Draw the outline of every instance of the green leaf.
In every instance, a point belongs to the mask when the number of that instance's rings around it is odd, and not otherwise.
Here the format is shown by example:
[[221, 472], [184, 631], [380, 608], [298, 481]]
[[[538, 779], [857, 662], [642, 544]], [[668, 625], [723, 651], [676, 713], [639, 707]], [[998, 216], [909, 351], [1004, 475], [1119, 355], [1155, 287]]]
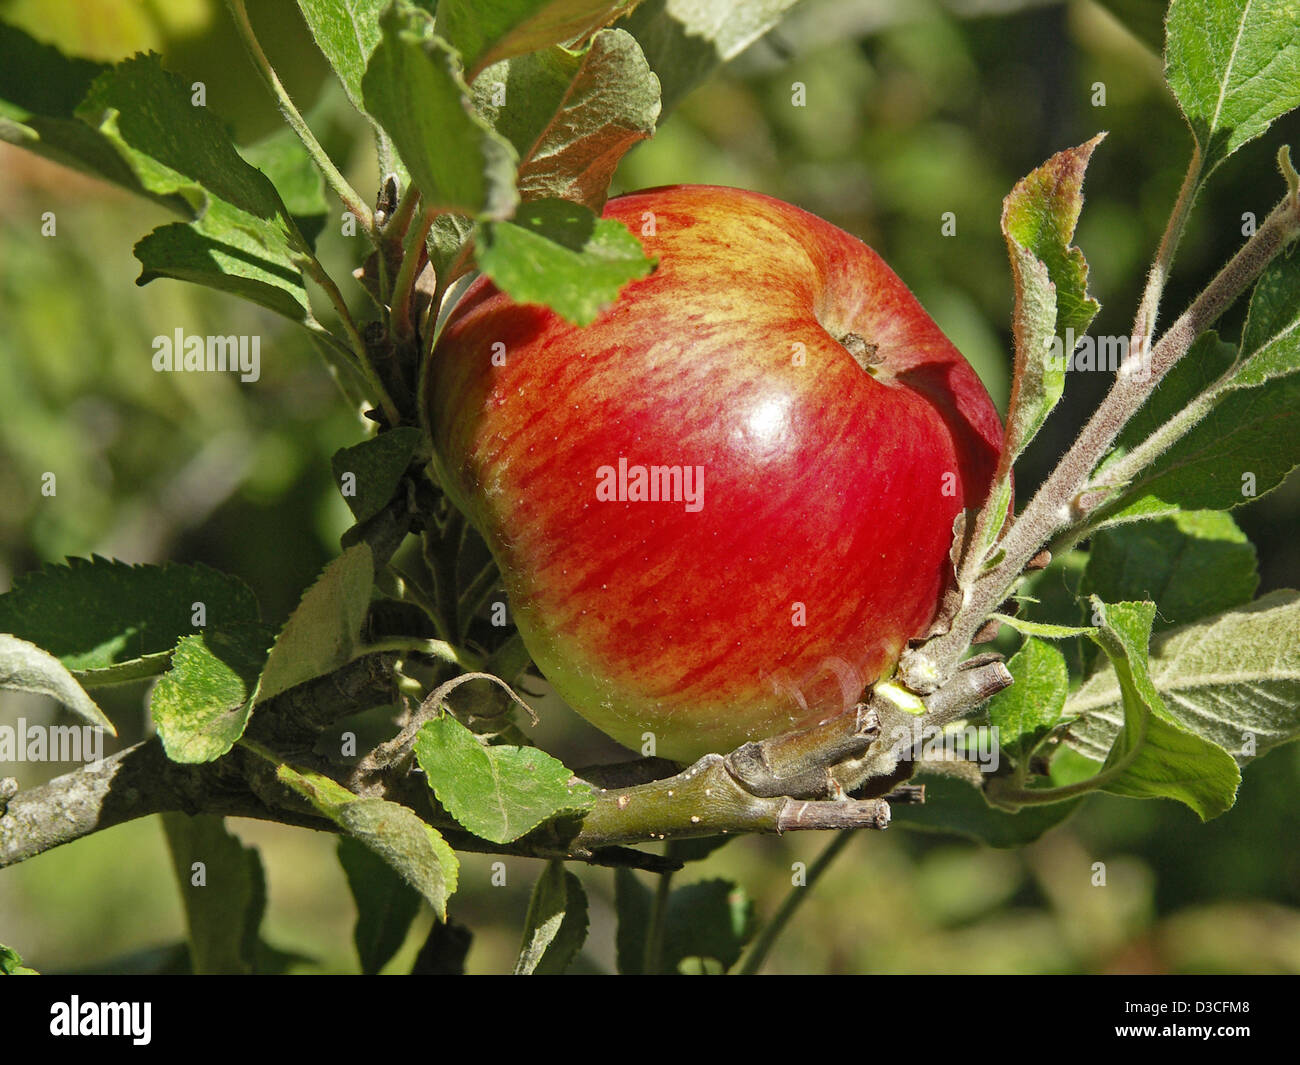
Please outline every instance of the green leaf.
[[514, 971], [515, 975], [557, 975], [563, 973], [585, 942], [589, 925], [586, 895], [578, 878], [566, 870], [563, 861], [554, 860], [547, 863], [532, 892], [521, 947]]
[[1082, 186], [1085, 172], [1093, 151], [1105, 135], [1099, 134], [1078, 147], [1061, 151], [1020, 181], [1004, 201], [1001, 223], [1006, 240], [1030, 253], [1046, 266], [1056, 293], [1059, 327], [1062, 333], [1069, 328], [1079, 337], [1084, 334], [1099, 309], [1099, 303], [1087, 293], [1088, 268], [1081, 249], [1070, 245], [1083, 205]]
[[1114, 450], [1100, 467], [1099, 473], [1105, 471], [1119, 459], [1146, 440], [1192, 404], [1200, 395], [1222, 380], [1237, 360], [1237, 347], [1221, 340], [1213, 330], [1201, 334], [1183, 357], [1162, 379], [1158, 388], [1153, 390], [1144, 404], [1117, 436]]
[[661, 84], [663, 113], [671, 111], [689, 91], [701, 83], [721, 64], [733, 59], [770, 30], [798, 0], [679, 0], [644, 0], [618, 24], [636, 37]]
[[59, 119], [36, 115], [21, 121], [6, 116], [0, 105], [0, 142], [6, 142], [97, 179], [106, 180], [131, 192], [151, 199], [186, 217], [194, 216], [195, 211], [191, 204], [180, 196], [170, 196], [153, 193], [142, 185], [135, 173], [120, 157], [109, 140], [77, 119]]
[[392, 498], [403, 475], [410, 464], [420, 444], [421, 434], [419, 429], [407, 426], [395, 428], [354, 446], [341, 449], [330, 460], [335, 479], [357, 522], [364, 522], [379, 512]]
[[426, 13], [398, 0], [381, 17], [382, 39], [372, 55], [361, 85], [366, 110], [377, 119], [395, 144], [423, 197], [425, 209], [453, 210], [493, 218], [508, 217], [519, 200], [513, 184], [517, 162], [512, 146], [473, 111], [456, 52], [433, 34], [433, 19]]
[[313, 243], [325, 223], [329, 208], [325, 193], [325, 182], [322, 174], [294, 130], [285, 127], [255, 143], [238, 149], [245, 160], [261, 171], [270, 179], [297, 226], [309, 243]]
[[410, 970], [410, 975], [464, 975], [466, 958], [474, 935], [468, 928], [454, 921], [435, 921]]
[[[1257, 346], [1239, 358], [1211, 332], [1202, 336], [1167, 375], [1153, 397], [1117, 440], [1118, 450], [1100, 466], [1092, 481], [1106, 486], [1128, 454], [1150, 438], [1162, 441], [1164, 449], [1111, 500], [1097, 509], [1092, 520], [1099, 526], [1162, 517], [1180, 510], [1223, 510], [1248, 503], [1277, 487], [1300, 462], [1300, 434], [1294, 425], [1300, 405], [1300, 314], [1284, 312], [1280, 306], [1300, 304], [1300, 255], [1275, 261], [1263, 277], [1265, 298], [1250, 303], [1256, 319], [1246, 339]], [[1266, 319], [1277, 330], [1264, 337]]]
[[83, 669], [70, 671], [75, 678], [87, 691], [98, 687], [115, 685], [161, 675], [171, 666], [171, 650], [142, 656], [122, 663], [102, 668]]
[[1031, 441], [1064, 393], [1066, 367], [1076, 339], [1082, 338], [1100, 306], [1087, 292], [1088, 268], [1082, 252], [1070, 244], [1083, 205], [1082, 184], [1088, 162], [1103, 133], [1080, 146], [1060, 152], [1020, 181], [1004, 200], [1001, 225], [1009, 249], [1016, 297], [1013, 324], [1015, 339], [1015, 366], [1001, 469], [1005, 471]]
[[1242, 145], [1263, 134], [1275, 119], [1300, 105], [1300, 22], [1292, 0], [1172, 0], [1167, 19], [1166, 78], [1185, 115], [1203, 159], [1203, 174], [1207, 175]]
[[298, 7], [317, 45], [338, 77], [348, 97], [357, 109], [365, 112], [361, 82], [369, 60], [382, 36], [379, 23], [380, 15], [391, 0], [298, 0]]
[[1165, 39], [1164, 10], [1162, 5], [1152, 3], [1148, 0], [1098, 0], [1101, 6], [1105, 8], [1137, 38], [1146, 45], [1153, 56], [1158, 55], [1163, 47]]
[[1099, 629], [1093, 637], [1111, 660], [1123, 705], [1123, 722], [1098, 775], [1098, 786], [1109, 792], [1139, 798], [1163, 797], [1176, 799], [1191, 807], [1205, 821], [1231, 808], [1241, 776], [1231, 756], [1222, 747], [1183, 728], [1170, 715], [1148, 671], [1147, 650], [1155, 608], [1154, 602], [1105, 604], [1094, 596], [1090, 600]]
[[1065, 657], [1057, 648], [1031, 637], [1006, 664], [1015, 681], [1011, 686], [994, 696], [988, 706], [990, 723], [998, 730], [998, 743], [1017, 765], [1027, 758], [1059, 720], [1068, 692], [1069, 680]]
[[195, 213], [190, 204], [179, 196], [156, 194], [146, 189], [107, 138], [75, 117], [75, 111], [94, 80], [109, 67], [86, 59], [65, 57], [57, 48], [37, 41], [16, 27], [0, 22], [0, 55], [5, 56], [0, 68], [0, 138], [58, 163], [121, 186], [136, 194], [147, 196], [188, 217]]
[[743, 888], [732, 881], [711, 878], [676, 888], [670, 895], [666, 912], [662, 961], [664, 972], [673, 973], [725, 972], [735, 965], [755, 929], [753, 902]]
[[463, 215], [453, 214], [440, 214], [434, 221], [426, 241], [426, 249], [429, 255], [429, 261], [437, 277], [444, 277], [474, 233], [474, 223]]
[[1293, 245], [1272, 261], [1259, 278], [1252, 293], [1242, 337], [1241, 350], [1244, 356], [1253, 356], [1268, 349], [1286, 350], [1295, 344], [1300, 326], [1300, 256]]
[[22, 957], [13, 949], [0, 944], [0, 975], [39, 975], [36, 970], [27, 967], [22, 964]]
[[161, 277], [185, 281], [232, 294], [273, 311], [301, 325], [314, 322], [305, 282], [292, 254], [251, 234], [244, 224], [244, 215], [220, 201], [213, 201], [201, 220], [191, 223], [171, 223], [158, 227], [135, 244], [133, 251], [142, 268], [135, 284], [143, 286]]
[[[1006, 442], [1002, 466], [1008, 468], [1034, 437], [1063, 395], [1068, 356], [1057, 333], [1058, 315], [1057, 294], [1046, 265], [1025, 249], [1008, 239], [1015, 296], [1013, 327], [1015, 354], [1011, 400], [1004, 432]], [[1063, 346], [1053, 351], [1053, 345]]]
[[360, 650], [362, 628], [368, 613], [373, 582], [373, 558], [368, 544], [360, 543], [349, 548], [327, 565], [318, 579], [306, 592], [275, 641], [261, 675], [255, 702], [259, 704], [297, 685], [331, 672], [350, 661]]
[[202, 106], [192, 105], [190, 87], [161, 67], [158, 55], [148, 54], [129, 59], [97, 77], [76, 114], [103, 134], [114, 146], [145, 188], [157, 194], [182, 196], [200, 216], [192, 225], [174, 224], [159, 228], [136, 247], [143, 269], [137, 283], [142, 285], [157, 277], [170, 277], [202, 284], [241, 295], [301, 323], [311, 317], [299, 263], [307, 248], [274, 184], [266, 174], [240, 156], [222, 122]]
[[324, 816], [333, 821], [395, 869], [403, 879], [432, 905], [440, 921], [446, 921], [446, 901], [457, 889], [459, 865], [455, 853], [438, 832], [408, 808], [387, 800], [372, 798], [360, 798], [330, 779], [314, 772], [300, 772], [287, 765], [277, 767], [278, 779], [308, 800]]
[[374, 850], [400, 873], [430, 903], [439, 920], [446, 921], [446, 900], [456, 891], [459, 865], [454, 851], [437, 831], [404, 806], [381, 799], [362, 799], [345, 805], [338, 811], [337, 822], [349, 833]]
[[243, 974], [255, 972], [259, 947], [259, 930], [265, 910], [266, 896], [265, 878], [259, 853], [230, 832], [222, 818], [210, 815], [191, 816], [171, 812], [161, 815], [186, 916], [192, 971], [197, 974]]
[[[663, 915], [663, 943], [658, 974], [724, 973], [735, 965], [755, 929], [753, 902], [740, 886], [727, 880], [709, 879], [673, 889]], [[643, 975], [645, 960], [645, 943], [652, 905], [651, 894], [631, 870], [622, 867], [615, 869], [615, 903], [618, 916], [617, 943], [617, 964], [620, 975]]]
[[158, 54], [136, 55], [96, 77], [76, 115], [107, 136], [146, 188], [158, 194], [181, 194], [196, 210], [205, 207], [211, 194], [264, 224], [258, 227], [263, 233], [275, 233], [283, 240], [289, 228], [288, 212], [271, 182], [263, 173], [240, 157], [223, 123], [204, 107], [191, 104], [191, 87], [162, 68]]
[[[137, 284], [142, 286], [161, 276], [222, 290], [260, 305], [303, 325], [315, 323], [296, 250], [261, 227], [250, 228], [247, 214], [222, 200], [212, 199], [201, 219], [189, 224], [175, 223], [161, 226], [137, 243], [134, 253], [143, 266]], [[308, 243], [313, 242], [325, 224], [327, 209], [323, 177], [293, 131], [286, 128], [241, 151], [242, 157], [272, 181], [298, 229]]]
[[169, 759], [181, 763], [206, 763], [225, 755], [242, 735], [253, 708], [253, 694], [271, 642], [271, 631], [258, 623], [208, 630], [199, 635], [182, 637], [173, 653], [170, 670], [159, 680], [150, 697], [150, 712]]
[[338, 857], [357, 908], [357, 919], [353, 936], [363, 974], [376, 975], [400, 948], [419, 909], [420, 895], [393, 868], [372, 850], [352, 837], [341, 837], [338, 844]]
[[[1103, 751], [1095, 760], [1085, 757], [1069, 746], [1060, 743], [1056, 748], [1049, 765], [1048, 781], [1051, 787], [1057, 787], [1073, 785], [1096, 776], [1107, 751]], [[1115, 738], [1112, 733], [1111, 742]]]
[[[1014, 620], [1023, 628], [1032, 622], [1067, 629], [1079, 628], [1078, 622], [1085, 620], [1082, 606], [1078, 599], [1078, 585], [1088, 558], [1088, 552], [1076, 549], [1054, 557], [1047, 568], [1028, 574], [1021, 584], [1016, 596], [1021, 599], [1021, 609]], [[1065, 655], [1073, 679], [1082, 673], [1083, 639], [1062, 637], [1058, 645]], [[1088, 648], [1095, 648], [1089, 640]], [[1086, 635], [1086, 627], [1080, 635]]]
[[87, 694], [58, 658], [34, 644], [7, 634], [0, 634], [0, 690], [14, 690], [47, 696], [54, 699], [81, 718], [116, 735], [116, 729], [107, 717]]
[[[965, 589], [982, 570], [994, 564], [999, 555], [996, 545], [1011, 509], [1013, 489], [1008, 459], [1007, 470], [998, 476], [986, 502], [978, 511], [965, 510], [954, 520], [954, 540], [950, 554], [957, 571], [957, 579], [960, 586]], [[965, 544], [966, 522], [975, 521], [971, 543]]]
[[1091, 627], [1057, 625], [1032, 621], [994, 612], [990, 617], [1025, 635], [1054, 639], [1066, 639], [1081, 635], [1089, 635], [1093, 631]]
[[1035, 840], [1070, 816], [1082, 800], [1078, 799], [1056, 803], [1025, 807], [1015, 814], [990, 806], [979, 791], [963, 781], [952, 777], [926, 776], [924, 780], [926, 791], [926, 803], [913, 805], [896, 804], [892, 808], [892, 824], [929, 832], [958, 835], [997, 848], [1017, 848]]
[[90, 560], [71, 558], [66, 565], [52, 565], [17, 577], [11, 591], [0, 596], [0, 632], [9, 632], [46, 649], [72, 670], [102, 670], [171, 650], [180, 636], [196, 633], [195, 612], [201, 604], [205, 625], [220, 627], [258, 621], [258, 606], [251, 590], [240, 580], [200, 564], [131, 565], [94, 556]]
[[1114, 794], [1138, 798], [1175, 798], [1193, 809], [1204, 821], [1216, 817], [1233, 807], [1241, 775], [1230, 755], [1220, 748], [1153, 715], [1147, 721], [1136, 756], [1129, 759], [1132, 752], [1122, 748], [1118, 754], [1113, 753], [1102, 766], [1102, 773], [1116, 765], [1123, 765], [1123, 773], [1105, 780], [1101, 789]]
[[605, 308], [612, 303], [627, 282], [646, 276], [654, 267], [638, 241], [621, 222], [597, 218], [587, 207], [561, 200], [538, 200], [522, 205], [515, 221], [492, 223], [479, 227], [478, 262], [482, 271], [517, 302], [546, 305], [569, 321], [586, 326]]
[[0, 54], [4, 54], [5, 62], [0, 68], [0, 100], [8, 104], [6, 112], [44, 115], [71, 119], [94, 80], [110, 67], [106, 64], [79, 57], [67, 57], [54, 46], [40, 42], [15, 26], [0, 21]]
[[[1300, 738], [1300, 603], [1300, 595], [1293, 591], [1276, 591], [1245, 607], [1163, 633], [1151, 643], [1150, 677], [1170, 717], [1183, 727], [1230, 753], [1240, 765], [1284, 743]], [[1121, 687], [1113, 666], [1090, 677], [1066, 702], [1066, 715], [1080, 719], [1070, 727], [1065, 740], [1076, 751], [1099, 762], [1110, 749], [1124, 721]]]
[[437, 31], [464, 56], [470, 82], [487, 66], [509, 57], [584, 38], [594, 30], [610, 23], [635, 5], [636, 0], [440, 0], [437, 13]]
[[476, 106], [513, 145], [520, 159], [516, 183], [523, 201], [550, 198], [571, 200], [600, 212], [617, 164], [630, 148], [653, 134], [660, 109], [658, 84], [633, 36], [620, 29], [598, 32], [585, 52], [576, 54], [559, 46], [505, 61], [488, 68], [472, 87]]
[[1153, 631], [1157, 632], [1251, 602], [1259, 582], [1254, 548], [1227, 513], [1215, 511], [1178, 512], [1168, 519], [1103, 530], [1093, 537], [1089, 559], [1080, 587], [1082, 594], [1094, 594], [1106, 602], [1143, 599], [1154, 600], [1158, 607]]
[[463, 826], [481, 838], [497, 843], [509, 843], [561, 813], [589, 810], [594, 800], [589, 787], [577, 779], [562, 763], [536, 748], [504, 745], [483, 746], [470, 730], [446, 714], [423, 725], [415, 741], [415, 755], [440, 803]]
[[651, 892], [637, 877], [633, 870], [621, 866], [615, 868], [615, 909], [617, 914], [616, 947], [617, 970], [620, 975], [642, 975], [644, 967], [645, 940], [648, 930], [652, 901]]

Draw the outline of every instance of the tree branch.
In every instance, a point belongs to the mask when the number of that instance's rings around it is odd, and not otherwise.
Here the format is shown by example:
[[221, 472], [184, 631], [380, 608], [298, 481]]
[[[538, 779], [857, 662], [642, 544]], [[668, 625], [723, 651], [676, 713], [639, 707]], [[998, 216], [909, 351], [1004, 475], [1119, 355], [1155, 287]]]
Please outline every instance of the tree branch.
[[[323, 817], [261, 799], [243, 775], [238, 751], [214, 763], [183, 764], [170, 761], [156, 736], [96, 763], [92, 763], [23, 792], [18, 792], [0, 805], [0, 868], [10, 866], [101, 830], [153, 814], [169, 812], [251, 818], [338, 834], [339, 826]], [[496, 845], [473, 836], [452, 823], [439, 828], [451, 846], [458, 851], [543, 858], [570, 858], [569, 850], [526, 841], [513, 845]], [[656, 873], [682, 867], [675, 859], [616, 846], [598, 847], [580, 857], [589, 864], [633, 867]], [[385, 792], [383, 797], [398, 800], [393, 793]]]
[[251, 792], [245, 782], [221, 762], [202, 765], [184, 765], [168, 759], [158, 738], [154, 737], [98, 762], [92, 763], [12, 797], [0, 821], [0, 869], [95, 832], [147, 815], [169, 811], [248, 817], [316, 828], [328, 827], [324, 820], [269, 807]]
[[632, 787], [597, 791], [595, 805], [579, 820], [547, 826], [537, 832], [550, 834], [577, 856], [601, 847], [648, 841], [753, 832], [780, 833], [788, 831], [887, 827], [890, 818], [889, 805], [882, 799], [853, 800], [845, 797], [826, 801], [778, 796], [755, 796], [729, 770], [727, 759], [711, 753], [672, 777]]
[[[865, 703], [818, 726], [743, 746], [729, 756], [709, 755], [682, 771], [660, 759], [591, 770], [586, 776], [596, 790], [596, 805], [583, 816], [555, 821], [508, 845], [491, 844], [468, 833], [437, 805], [422, 778], [409, 772], [404, 761], [371, 765], [374, 755], [355, 766], [332, 764], [312, 753], [317, 735], [346, 715], [394, 700], [390, 654], [368, 654], [331, 674], [292, 688], [261, 707], [249, 722], [248, 739], [338, 780], [358, 794], [404, 804], [439, 830], [457, 850], [494, 854], [569, 859], [662, 871], [679, 866], [672, 858], [627, 849], [627, 845], [665, 839], [738, 833], [887, 827], [891, 800], [916, 801], [915, 789], [863, 798], [848, 797], [868, 779], [895, 773], [901, 751], [920, 723], [938, 724], [961, 715], [1011, 681], [1002, 662], [977, 659], [928, 701], [928, 715], [918, 719], [875, 689]], [[158, 812], [247, 817], [336, 833], [338, 825], [317, 815], [275, 778], [273, 767], [239, 747], [212, 763], [183, 764], [170, 761], [157, 737], [16, 795], [11, 781], [0, 782], [0, 868], [102, 829]]]

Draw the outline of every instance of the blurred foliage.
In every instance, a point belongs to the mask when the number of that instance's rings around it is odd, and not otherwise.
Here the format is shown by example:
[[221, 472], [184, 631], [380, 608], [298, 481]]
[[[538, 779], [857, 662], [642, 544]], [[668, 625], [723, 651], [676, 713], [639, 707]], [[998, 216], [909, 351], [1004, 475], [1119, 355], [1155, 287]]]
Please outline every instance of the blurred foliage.
[[[1106, 8], [1139, 11], [1138, 36], [1094, 2], [806, 0], [785, 24], [686, 100], [657, 136], [627, 157], [615, 191], [672, 182], [739, 184], [797, 204], [862, 237], [884, 255], [977, 368], [1002, 407], [1008, 388], [1011, 286], [998, 222], [1002, 198], [1016, 180], [1054, 152], [1109, 129], [1091, 164], [1077, 241], [1089, 258], [1100, 334], [1124, 334], [1190, 151], [1190, 138], [1163, 84], [1148, 3], [1107, 3]], [[0, 584], [42, 562], [95, 552], [135, 562], [197, 559], [243, 577], [257, 591], [266, 621], [277, 625], [336, 547], [349, 516], [332, 483], [328, 456], [363, 434], [305, 334], [237, 301], [164, 280], [138, 289], [131, 244], [164, 218], [161, 210], [0, 145], [0, 546]], [[1206, 826], [1176, 804], [1094, 796], [1065, 824], [1023, 851], [993, 851], [955, 838], [896, 830], [854, 840], [780, 941], [768, 969], [789, 972], [1300, 971], [1300, 853], [1279, 843], [1300, 836], [1300, 747], [1274, 751], [1247, 772], [1236, 809]], [[169, 961], [184, 926], [159, 826], [151, 819], [113, 829], [0, 873], [0, 937], [40, 971], [137, 970]], [[76, 5], [0, 0], [0, 16], [72, 52], [110, 59], [153, 47], [172, 68], [207, 83], [209, 103], [246, 143], [275, 129], [276, 115], [235, 43], [219, 0], [82, 0]], [[263, 851], [270, 897], [264, 936], [274, 947], [311, 957], [303, 971], [353, 971], [352, 904], [331, 836], [241, 821], [234, 828]], [[1243, 212], [1264, 216], [1282, 188], [1271, 160], [1281, 142], [1300, 143], [1300, 116], [1293, 115], [1222, 168], [1195, 210], [1164, 304], [1168, 321], [1240, 242]], [[271, 53], [329, 149], [359, 188], [374, 187], [374, 153], [342, 94], [330, 85], [289, 0], [262, 0], [253, 10]], [[494, 858], [467, 855], [452, 915], [474, 930], [470, 971], [510, 971], [539, 863], [507, 858], [505, 887], [492, 886]], [[789, 888], [793, 862], [811, 863], [826, 840], [798, 834], [736, 840], [678, 878], [736, 877], [768, 916]], [[262, 379], [256, 384], [151, 372], [152, 337], [175, 331], [262, 335]], [[1300, 584], [1300, 481], [1235, 515], [1260, 550], [1261, 592]], [[1064, 401], [1018, 470], [1018, 494], [1025, 499], [1098, 401], [1109, 377], [1072, 374]], [[548, 697], [536, 741], [574, 766], [617, 756], [617, 749]], [[579, 870], [591, 898], [591, 938], [575, 969], [613, 970], [613, 876], [608, 870]], [[140, 685], [109, 693], [103, 702], [129, 744], [146, 730]], [[327, 226], [320, 254], [336, 277], [346, 278], [361, 247]], [[0, 723], [53, 713], [33, 699], [4, 698]], [[432, 920], [426, 911], [388, 971], [408, 969]], [[19, 765], [27, 786], [67, 767]], [[58, 495], [41, 496], [41, 475], [56, 472]], [[41, 236], [42, 213], [54, 212], [57, 236]], [[956, 236], [941, 235], [941, 214], [955, 212]], [[807, 106], [792, 105], [796, 81], [804, 86]], [[1105, 863], [1105, 886], [1094, 886], [1096, 862]]]

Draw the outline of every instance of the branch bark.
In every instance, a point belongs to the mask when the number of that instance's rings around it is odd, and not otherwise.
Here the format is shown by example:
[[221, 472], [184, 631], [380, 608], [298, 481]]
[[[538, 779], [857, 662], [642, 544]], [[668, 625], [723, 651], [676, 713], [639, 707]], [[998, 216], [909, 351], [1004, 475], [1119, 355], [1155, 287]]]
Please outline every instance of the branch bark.
[[[355, 767], [329, 764], [310, 754], [313, 736], [343, 715], [388, 697], [391, 680], [379, 655], [359, 659], [341, 671], [290, 690], [267, 705], [250, 723], [249, 736], [344, 782], [362, 794], [405, 804], [440, 830], [455, 849], [484, 853], [579, 860], [662, 871], [679, 866], [672, 859], [627, 848], [629, 843], [733, 833], [887, 827], [891, 800], [916, 801], [911, 792], [859, 799], [847, 797], [868, 779], [893, 774], [903, 748], [923, 721], [878, 697], [815, 728], [744, 746], [727, 758], [711, 754], [683, 771], [660, 759], [592, 769], [585, 774], [597, 791], [597, 805], [582, 819], [560, 820], [508, 845], [491, 844], [468, 834], [437, 806], [421, 779], [409, 773], [357, 775]], [[213, 763], [181, 764], [169, 759], [157, 737], [16, 795], [12, 780], [0, 781], [0, 869], [95, 832], [150, 814], [169, 812], [245, 817], [337, 833], [336, 824], [317, 815], [274, 779], [263, 761], [238, 748]], [[999, 661], [962, 671], [953, 684], [931, 699], [934, 723], [949, 719], [977, 705], [1011, 679]]]
[[[187, 765], [170, 761], [156, 736], [96, 763], [92, 763], [33, 788], [10, 795], [7, 804], [0, 803], [0, 868], [7, 867], [98, 831], [153, 814], [168, 812], [250, 818], [338, 834], [336, 823], [288, 804], [293, 799], [286, 790], [286, 805], [265, 800], [243, 775], [243, 752], [236, 751], [215, 763]], [[451, 846], [459, 851], [544, 858], [572, 858], [568, 850], [540, 840], [525, 840], [516, 845], [495, 845], [471, 835], [452, 823], [437, 825]], [[619, 846], [601, 846], [581, 856], [589, 864], [630, 867], [662, 873], [682, 867], [679, 861]], [[396, 789], [381, 789], [381, 796], [415, 806], [427, 788], [410, 778]], [[429, 803], [416, 811], [430, 820]]]
[[156, 736], [98, 762], [92, 763], [13, 796], [0, 819], [0, 869], [84, 836], [147, 815], [171, 811], [248, 817], [314, 828], [327, 827], [323, 819], [267, 806], [226, 760], [204, 765], [186, 765], [171, 761], [166, 755]]

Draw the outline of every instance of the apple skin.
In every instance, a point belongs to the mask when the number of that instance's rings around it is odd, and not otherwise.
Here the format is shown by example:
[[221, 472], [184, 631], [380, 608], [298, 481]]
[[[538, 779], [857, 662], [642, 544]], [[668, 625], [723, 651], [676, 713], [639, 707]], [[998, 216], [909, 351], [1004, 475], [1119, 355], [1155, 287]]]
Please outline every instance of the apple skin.
[[[625, 223], [659, 264], [582, 329], [542, 307], [517, 304], [480, 277], [456, 306], [432, 356], [423, 398], [442, 484], [484, 536], [500, 567], [517, 627], [537, 667], [571, 707], [622, 744], [640, 750], [652, 732], [658, 756], [683, 761], [828, 719], [854, 706], [867, 686], [891, 673], [908, 640], [927, 630], [951, 573], [948, 557], [955, 514], [983, 501], [998, 461], [1003, 431], [995, 407], [974, 371], [881, 258], [861, 241], [801, 209], [756, 193], [724, 187], [672, 185], [611, 199], [603, 215]], [[602, 467], [617, 467], [622, 457], [629, 465], [703, 467], [703, 502], [597, 499]], [[839, 338], [874, 362], [869, 373]]]

